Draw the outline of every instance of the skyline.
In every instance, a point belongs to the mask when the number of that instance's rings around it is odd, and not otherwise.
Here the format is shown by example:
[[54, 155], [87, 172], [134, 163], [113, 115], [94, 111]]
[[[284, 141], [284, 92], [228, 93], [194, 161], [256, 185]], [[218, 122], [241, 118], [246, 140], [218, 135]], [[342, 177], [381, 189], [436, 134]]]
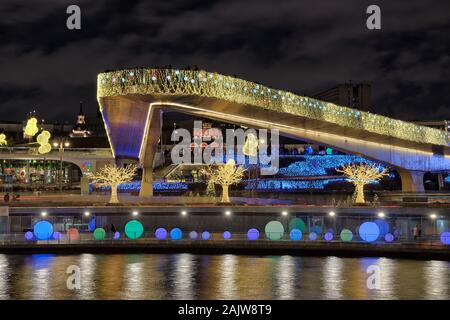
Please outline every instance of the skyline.
[[96, 99], [96, 75], [104, 70], [141, 66], [145, 67], [170, 65], [181, 69], [189, 65], [196, 65], [201, 69], [223, 73], [295, 93], [308, 96], [347, 81], [371, 83], [374, 104], [371, 112], [406, 120], [442, 120], [450, 118], [448, 79], [450, 69], [449, 40], [446, 32], [450, 26], [446, 13], [450, 7], [446, 1], [433, 1], [433, 5], [414, 0], [405, 5], [379, 1], [382, 13], [382, 29], [373, 31], [365, 27], [367, 1], [351, 1], [345, 6], [331, 2], [285, 1], [275, 6], [268, 1], [174, 1], [170, 3], [136, 1], [132, 3], [79, 1], [81, 11], [81, 30], [71, 31], [65, 27], [67, 1], [44, 0], [37, 4], [24, 1], [5, 1], [0, 4], [0, 9], [4, 14], [0, 23], [2, 46], [0, 50], [0, 67], [4, 76], [0, 79], [0, 120], [22, 121], [32, 109], [48, 121], [68, 120], [67, 110], [78, 110], [79, 101], [83, 101], [86, 117], [92, 117], [98, 107]]

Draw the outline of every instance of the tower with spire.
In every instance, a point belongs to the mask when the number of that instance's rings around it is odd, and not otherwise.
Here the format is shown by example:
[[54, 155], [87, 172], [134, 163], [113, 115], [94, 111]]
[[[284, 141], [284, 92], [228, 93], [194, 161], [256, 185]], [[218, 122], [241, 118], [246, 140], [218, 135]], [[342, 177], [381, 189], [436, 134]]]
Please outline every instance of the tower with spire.
[[73, 128], [71, 134], [70, 132], [70, 137], [75, 138], [84, 138], [90, 136], [90, 131], [89, 131], [85, 121], [85, 116], [83, 112], [82, 102], [80, 100], [80, 109], [79, 114], [78, 114], [76, 123]]

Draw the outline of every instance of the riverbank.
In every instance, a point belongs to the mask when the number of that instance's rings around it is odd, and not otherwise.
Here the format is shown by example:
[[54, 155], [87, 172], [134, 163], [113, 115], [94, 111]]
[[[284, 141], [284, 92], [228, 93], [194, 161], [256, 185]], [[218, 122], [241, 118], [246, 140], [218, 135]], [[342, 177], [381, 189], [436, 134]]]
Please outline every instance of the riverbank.
[[138, 241], [93, 241], [74, 243], [59, 243], [52, 241], [41, 243], [6, 243], [0, 244], [0, 253], [19, 254], [48, 253], [68, 254], [91, 253], [174, 253], [219, 254], [266, 255], [322, 256], [355, 257], [385, 257], [428, 260], [443, 260], [450, 261], [450, 247], [433, 243], [372, 244], [358, 243], [328, 242], [311, 242], [271, 241], [264, 240], [260, 241], [231, 240], [225, 241], [221, 240], [197, 241], [186, 240], [174, 241], [140, 240]]

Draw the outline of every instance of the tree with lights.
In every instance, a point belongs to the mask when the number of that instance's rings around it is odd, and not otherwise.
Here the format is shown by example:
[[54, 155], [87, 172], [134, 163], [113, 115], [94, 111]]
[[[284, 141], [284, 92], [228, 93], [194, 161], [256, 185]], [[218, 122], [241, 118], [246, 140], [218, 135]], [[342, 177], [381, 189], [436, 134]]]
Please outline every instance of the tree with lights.
[[1, 133], [0, 136], [0, 146], [7, 146], [8, 144], [6, 139], [6, 135], [3, 133]]
[[92, 174], [91, 177], [94, 183], [98, 186], [111, 186], [111, 197], [109, 203], [119, 203], [117, 193], [117, 189], [119, 185], [127, 182], [131, 182], [136, 173], [137, 168], [134, 164], [130, 164], [125, 167], [118, 167], [115, 165], [107, 165], [102, 168], [97, 172]]
[[341, 173], [349, 179], [355, 186], [355, 190], [356, 194], [355, 203], [360, 204], [365, 203], [364, 194], [364, 186], [372, 181], [376, 180], [380, 180], [383, 176], [387, 176], [388, 169], [384, 168], [380, 165], [374, 164], [358, 163], [360, 164], [349, 164], [345, 166], [340, 169], [336, 169], [336, 171]]
[[226, 203], [230, 203], [229, 192], [229, 186], [233, 184], [237, 183], [241, 180], [243, 176], [244, 170], [242, 166], [236, 166], [234, 160], [229, 159], [226, 164], [217, 166], [217, 168], [209, 168], [205, 170], [205, 175], [210, 179], [208, 183], [216, 184], [220, 184], [222, 188], [222, 197], [221, 202]]

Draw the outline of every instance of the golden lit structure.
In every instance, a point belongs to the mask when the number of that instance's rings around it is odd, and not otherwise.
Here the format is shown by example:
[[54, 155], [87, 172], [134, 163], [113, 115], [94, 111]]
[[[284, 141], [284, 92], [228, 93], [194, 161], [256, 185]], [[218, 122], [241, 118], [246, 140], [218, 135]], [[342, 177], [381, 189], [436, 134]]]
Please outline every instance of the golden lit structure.
[[39, 130], [38, 126], [37, 125], [38, 120], [34, 117], [32, 117], [27, 120], [27, 123], [24, 129], [24, 132], [25, 136], [29, 137], [33, 137]]
[[256, 136], [254, 134], [250, 133], [251, 134], [247, 135], [246, 140], [243, 147], [243, 153], [247, 156], [251, 156], [253, 157], [257, 155], [258, 149], [258, 140]]
[[38, 151], [38, 153], [42, 154], [49, 153], [51, 150], [51, 146], [49, 142], [49, 140], [51, 137], [50, 131], [44, 130], [37, 136], [36, 140], [39, 144]]
[[243, 176], [244, 170], [242, 166], [236, 166], [235, 161], [231, 159], [226, 162], [226, 164], [217, 166], [218, 167], [213, 169], [209, 168], [205, 172], [209, 179], [209, 183], [216, 184], [220, 184], [222, 188], [222, 197], [221, 202], [226, 203], [230, 203], [229, 192], [229, 186], [233, 184], [237, 183], [241, 180]]
[[99, 186], [111, 186], [111, 194], [110, 203], [119, 203], [117, 192], [117, 188], [120, 184], [132, 181], [136, 173], [137, 167], [131, 164], [125, 167], [118, 167], [115, 165], [107, 165], [102, 168], [97, 172], [92, 174], [90, 177], [95, 184]]
[[336, 171], [344, 174], [355, 186], [355, 190], [356, 194], [355, 203], [360, 204], [365, 203], [364, 194], [364, 186], [374, 180], [378, 180], [387, 175], [388, 168], [383, 168], [379, 165], [373, 164], [360, 163], [358, 164], [350, 164], [345, 166], [341, 169], [336, 169]]
[[7, 144], [6, 135], [3, 133], [1, 133], [0, 136], [0, 146], [7, 146]]

